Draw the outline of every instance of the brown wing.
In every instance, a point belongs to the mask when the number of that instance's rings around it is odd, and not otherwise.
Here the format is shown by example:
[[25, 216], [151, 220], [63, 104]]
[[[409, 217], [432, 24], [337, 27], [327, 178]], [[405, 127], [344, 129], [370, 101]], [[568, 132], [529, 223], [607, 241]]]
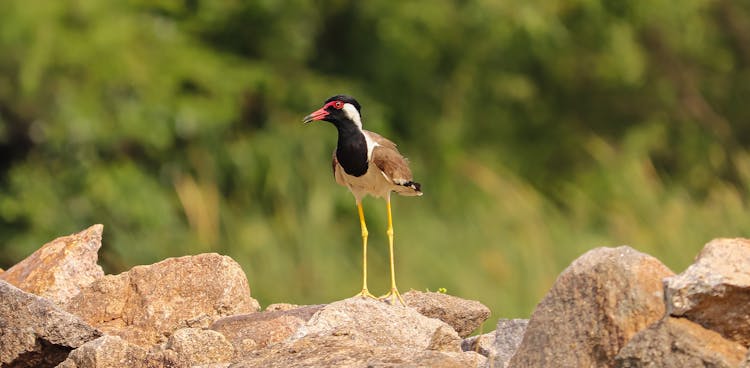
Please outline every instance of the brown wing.
[[407, 161], [396, 149], [384, 146], [376, 146], [373, 150], [371, 161], [382, 171], [383, 171], [389, 180], [396, 184], [401, 185], [412, 182], [412, 174]]

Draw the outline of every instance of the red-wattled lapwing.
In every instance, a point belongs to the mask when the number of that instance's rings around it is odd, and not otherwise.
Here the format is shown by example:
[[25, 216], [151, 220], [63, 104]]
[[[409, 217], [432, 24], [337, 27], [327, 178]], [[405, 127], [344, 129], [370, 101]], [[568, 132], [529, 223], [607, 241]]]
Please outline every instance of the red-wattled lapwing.
[[366, 195], [385, 198], [386, 202], [390, 259], [391, 289], [383, 298], [394, 304], [397, 298], [402, 305], [406, 305], [396, 287], [393, 250], [394, 234], [392, 223], [390, 196], [392, 192], [407, 196], [422, 196], [420, 184], [413, 181], [408, 162], [399, 152], [394, 143], [378, 134], [363, 129], [360, 116], [361, 106], [354, 98], [344, 95], [337, 95], [326, 100], [323, 107], [303, 118], [305, 123], [322, 119], [331, 123], [338, 129], [338, 140], [332, 163], [334, 176], [337, 183], [347, 187], [355, 197], [360, 221], [363, 244], [363, 286], [359, 296], [376, 298], [367, 290], [367, 243], [368, 233], [363, 212], [361, 200]]

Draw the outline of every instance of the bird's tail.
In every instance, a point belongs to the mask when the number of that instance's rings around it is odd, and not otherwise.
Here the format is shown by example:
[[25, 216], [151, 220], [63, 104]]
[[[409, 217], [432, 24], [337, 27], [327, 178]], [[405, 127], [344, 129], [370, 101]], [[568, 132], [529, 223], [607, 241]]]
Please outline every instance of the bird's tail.
[[399, 187], [396, 191], [398, 194], [406, 196], [419, 196], [423, 195], [421, 188], [421, 184], [413, 181], [408, 181], [403, 183], [399, 184], [398, 183]]

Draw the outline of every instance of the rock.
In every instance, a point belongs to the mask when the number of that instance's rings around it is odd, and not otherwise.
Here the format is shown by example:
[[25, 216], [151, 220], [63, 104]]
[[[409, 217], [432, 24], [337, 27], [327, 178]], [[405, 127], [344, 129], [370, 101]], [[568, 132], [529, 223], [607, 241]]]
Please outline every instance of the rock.
[[708, 330], [698, 324], [682, 318], [666, 317], [665, 319], [636, 334], [620, 352], [616, 358], [616, 367], [627, 368], [649, 367], [670, 368], [697, 367], [738, 367], [748, 350], [740, 344], [726, 339], [716, 332]]
[[661, 279], [674, 274], [669, 269], [656, 259], [626, 246], [615, 248], [598, 248], [588, 252], [576, 260], [560, 275], [547, 295], [537, 306], [532, 315], [520, 346], [508, 365], [514, 367], [543, 367], [547, 366], [564, 367], [608, 367], [614, 365], [614, 357], [633, 335], [660, 319], [665, 313]]
[[463, 339], [461, 345], [462, 351], [472, 351], [477, 353], [485, 357], [489, 357], [493, 353], [495, 340], [495, 332], [491, 332], [486, 334], [474, 336]]
[[490, 316], [490, 309], [477, 301], [463, 299], [442, 293], [432, 292], [422, 292], [413, 290], [403, 294], [403, 299], [408, 306], [415, 309], [420, 313], [428, 317], [440, 319], [441, 320], [454, 328], [460, 337], [467, 337], [484, 322]]
[[38, 296], [23, 291], [4, 281], [0, 280], [0, 367], [54, 367], [66, 358], [71, 351], [89, 341], [100, 337], [101, 333], [87, 324], [83, 320], [60, 309], [53, 303]]
[[33, 293], [48, 299], [59, 305], [64, 305], [82, 289], [105, 274], [97, 263], [98, 257], [97, 253], [101, 245], [103, 226], [98, 223], [76, 234], [60, 237], [46, 244], [26, 258], [0, 275], [0, 279], [4, 280], [27, 292]]
[[89, 342], [88, 342], [70, 353], [67, 359], [58, 366], [58, 368], [87, 368], [116, 367], [149, 367], [148, 359], [149, 355], [146, 349], [128, 343], [117, 336], [112, 336], [106, 335]]
[[284, 311], [298, 308], [302, 307], [300, 305], [285, 303], [275, 303], [267, 306], [265, 310], [266, 312], [279, 311]]
[[[453, 328], [441, 321], [423, 316], [413, 309], [390, 305], [378, 301], [355, 297], [323, 306], [287, 340], [253, 352], [235, 367], [370, 366], [476, 366], [477, 361], [483, 364], [483, 357], [472, 352], [465, 353], [460, 351], [460, 340]], [[419, 359], [429, 361], [429, 365], [420, 365], [416, 363]], [[446, 365], [440, 365], [438, 361], [444, 361]]]
[[274, 311], [231, 316], [222, 318], [213, 323], [210, 328], [220, 333], [228, 339], [234, 347], [237, 357], [247, 356], [253, 351], [288, 339], [317, 312], [322, 309], [322, 305], [300, 307], [293, 309], [282, 309]]
[[529, 322], [527, 319], [499, 319], [495, 332], [494, 343], [491, 350], [493, 354], [489, 356], [491, 366], [497, 368], [503, 368], [508, 367], [511, 359], [520, 345]]
[[240, 266], [229, 257], [212, 253], [168, 259], [152, 265], [135, 267], [129, 271], [118, 275], [108, 275], [93, 283], [70, 301], [66, 307], [68, 311], [82, 317], [91, 324], [110, 334], [119, 336], [131, 343], [147, 346], [162, 342], [176, 329], [186, 327], [206, 327], [218, 318], [235, 314], [250, 313], [259, 310], [258, 302], [251, 298], [247, 280]]
[[673, 316], [684, 317], [700, 324], [746, 346], [750, 346], [750, 288], [750, 239], [716, 239], [707, 244], [697, 257], [695, 262], [683, 273], [667, 279], [664, 282], [668, 313]]
[[181, 360], [192, 366], [231, 362], [234, 355], [234, 348], [223, 335], [215, 331], [196, 328], [186, 328], [175, 331], [169, 339], [165, 348], [175, 351], [180, 356]]

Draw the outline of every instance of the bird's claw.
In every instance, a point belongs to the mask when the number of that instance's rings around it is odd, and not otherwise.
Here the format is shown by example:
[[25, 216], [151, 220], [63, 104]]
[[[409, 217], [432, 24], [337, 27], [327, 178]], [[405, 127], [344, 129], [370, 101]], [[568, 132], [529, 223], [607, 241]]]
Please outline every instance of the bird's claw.
[[379, 300], [377, 297], [370, 293], [368, 289], [364, 288], [361, 292], [355, 295], [355, 297], [368, 298]]
[[407, 306], [398, 290], [396, 288], [392, 288], [389, 292], [379, 298], [380, 300], [385, 302], [391, 305], [395, 305], [397, 301], [403, 306]]

